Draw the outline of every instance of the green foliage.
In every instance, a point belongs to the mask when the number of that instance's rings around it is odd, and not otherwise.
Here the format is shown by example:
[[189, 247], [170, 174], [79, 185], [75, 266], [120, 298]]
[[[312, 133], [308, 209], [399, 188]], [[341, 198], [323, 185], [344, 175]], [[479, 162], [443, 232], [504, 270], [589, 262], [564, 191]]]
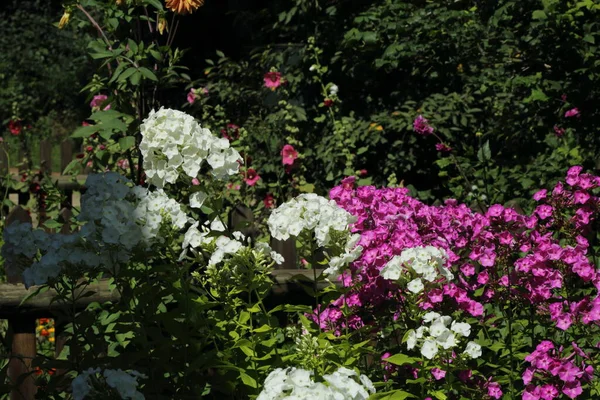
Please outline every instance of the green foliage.
[[84, 97], [78, 92], [85, 77], [91, 73], [83, 52], [88, 37], [77, 34], [72, 29], [58, 30], [53, 26], [60, 16], [61, 9], [46, 1], [30, 0], [28, 1], [7, 1], [0, 13], [0, 92], [0, 122], [2, 126], [0, 133], [4, 136], [10, 134], [6, 126], [10, 120], [21, 120], [24, 126], [31, 125], [24, 140], [30, 144], [43, 138], [53, 137], [58, 140], [68, 135], [68, 130], [79, 124], [87, 107]]
[[[219, 129], [231, 121], [248, 131], [244, 144], [253, 158], [253, 166], [263, 178], [262, 192], [271, 190], [269, 185], [290, 184], [298, 190], [296, 179], [310, 181], [321, 194], [341, 178], [365, 168], [372, 183], [385, 184], [393, 173], [406, 184], [414, 185], [422, 197], [433, 199], [451, 194], [462, 200], [476, 200], [486, 205], [531, 196], [532, 182], [554, 183], [569, 164], [581, 163], [593, 169], [598, 146], [595, 104], [597, 80], [596, 41], [598, 8], [592, 4], [549, 1], [422, 2], [384, 1], [323, 4], [315, 1], [272, 2], [262, 13], [253, 14], [255, 45], [240, 61], [221, 56], [216, 60], [207, 60], [206, 76], [196, 82], [209, 90], [209, 95], [197, 102], [203, 120], [217, 108], [220, 116], [208, 123]], [[286, 142], [295, 145], [301, 154], [300, 167], [285, 175], [278, 152]], [[433, 125], [438, 137], [420, 137], [413, 132], [412, 121], [421, 114]], [[272, 92], [262, 86], [263, 75], [272, 69], [280, 72], [286, 83]], [[323, 103], [333, 82], [340, 88], [330, 109]], [[441, 141], [453, 149], [450, 157], [435, 150], [434, 144]], [[564, 118], [565, 111], [577, 106], [582, 117]], [[565, 138], [556, 138], [554, 126], [565, 129]], [[472, 185], [483, 189], [475, 194]]]

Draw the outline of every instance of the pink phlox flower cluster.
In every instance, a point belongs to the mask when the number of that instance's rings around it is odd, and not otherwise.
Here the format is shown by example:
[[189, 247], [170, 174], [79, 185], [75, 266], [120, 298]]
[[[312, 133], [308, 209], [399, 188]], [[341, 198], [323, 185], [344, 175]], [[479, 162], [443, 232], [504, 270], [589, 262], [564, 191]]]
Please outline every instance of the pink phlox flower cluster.
[[[391, 303], [398, 314], [406, 292], [393, 282], [383, 279], [379, 273], [389, 260], [406, 249], [421, 246], [434, 246], [445, 250], [448, 255], [448, 266], [456, 277], [451, 283], [440, 279], [438, 287], [421, 294], [419, 305], [422, 309], [435, 310], [454, 304], [454, 308], [476, 317], [483, 317], [486, 303], [510, 299], [535, 306], [541, 313], [550, 314], [548, 305], [562, 301], [561, 292], [569, 281], [581, 287], [588, 285], [600, 286], [600, 279], [587, 254], [589, 245], [585, 235], [589, 230], [600, 203], [590, 190], [600, 187], [600, 178], [581, 173], [582, 167], [571, 167], [564, 184], [559, 182], [552, 191], [541, 190], [532, 197], [539, 203], [532, 215], [522, 215], [513, 209], [494, 204], [482, 215], [453, 200], [447, 200], [442, 206], [429, 206], [410, 196], [407, 188], [377, 188], [370, 186], [358, 187], [346, 183], [331, 189], [330, 198], [357, 218], [351, 232], [362, 234], [358, 244], [364, 249], [361, 255], [340, 278], [347, 289], [345, 294], [322, 311], [320, 317], [321, 328], [339, 331], [345, 327], [346, 321], [354, 327], [373, 324], [373, 315], [380, 315]], [[567, 329], [570, 319], [588, 323], [598, 321], [597, 300], [589, 300], [584, 307], [575, 307], [568, 317], [555, 311], [550, 318], [562, 329]], [[351, 311], [351, 315], [342, 318], [341, 311], [345, 303]]]
[[591, 380], [594, 372], [594, 368], [583, 361], [578, 363], [574, 360], [576, 356], [585, 359], [589, 358], [576, 344], [572, 343], [573, 352], [567, 356], [563, 356], [564, 350], [562, 346], [557, 349], [552, 341], [545, 340], [538, 344], [535, 350], [524, 359], [531, 364], [522, 375], [523, 383], [527, 386], [522, 396], [522, 400], [551, 400], [559, 397], [561, 392], [573, 400], [583, 393], [582, 384]]

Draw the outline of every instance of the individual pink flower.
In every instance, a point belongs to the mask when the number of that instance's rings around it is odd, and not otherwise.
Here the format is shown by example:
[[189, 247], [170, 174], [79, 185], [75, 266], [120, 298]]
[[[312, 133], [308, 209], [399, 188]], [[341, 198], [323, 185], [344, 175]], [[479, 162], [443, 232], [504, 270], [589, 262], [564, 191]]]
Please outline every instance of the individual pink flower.
[[274, 91], [277, 87], [279, 87], [282, 83], [281, 73], [280, 72], [270, 71], [272, 72], [267, 72], [264, 76], [264, 86]]
[[193, 104], [195, 102], [197, 95], [196, 97], [195, 89], [193, 88], [191, 88], [187, 95], [187, 100], [189, 104]]
[[446, 371], [440, 369], [436, 367], [431, 370], [432, 375], [433, 375], [436, 380], [440, 380], [444, 378], [446, 375]]
[[[107, 101], [108, 97], [105, 95], [95, 95], [90, 103], [90, 107], [94, 110], [99, 110], [103, 104]], [[110, 109], [112, 105], [108, 104], [102, 109], [105, 111]]]
[[274, 208], [275, 206], [275, 199], [273, 195], [271, 193], [267, 193], [263, 201], [265, 208]]
[[435, 146], [436, 150], [437, 150], [443, 153], [447, 153], [452, 151], [452, 148], [443, 143], [437, 143]]
[[294, 148], [292, 145], [287, 144], [285, 145], [284, 145], [281, 151], [282, 161], [283, 165], [293, 165], [295, 161], [298, 157], [298, 153]]
[[562, 137], [565, 133], [565, 129], [558, 126], [559, 125], [554, 125], [553, 129], [557, 137]]
[[244, 180], [248, 186], [253, 186], [257, 183], [260, 178], [260, 177], [257, 173], [253, 168], [248, 168], [246, 172], [245, 171], [245, 176]]
[[221, 129], [221, 133], [223, 137], [230, 141], [237, 140], [240, 136], [239, 132], [239, 128], [241, 128], [237, 125], [232, 123], [228, 123], [225, 129]]
[[496, 382], [490, 382], [488, 386], [488, 396], [489, 396], [495, 399], [499, 399], [501, 398], [503, 393], [501, 389], [501, 386]]
[[17, 136], [21, 133], [22, 129], [22, 124], [20, 120], [10, 120], [8, 126], [9, 130], [12, 135]]
[[580, 115], [580, 111], [578, 108], [574, 108], [569, 110], [565, 113], [565, 117], [567, 118], [571, 117], [578, 116]]
[[414, 120], [413, 125], [413, 130], [419, 134], [420, 134], [425, 136], [430, 135], [434, 132], [434, 127], [430, 126], [428, 120], [426, 119], [421, 115], [420, 115]]
[[191, 182], [192, 184], [192, 185], [196, 186], [200, 185], [200, 180], [199, 182], [198, 178], [193, 178]]

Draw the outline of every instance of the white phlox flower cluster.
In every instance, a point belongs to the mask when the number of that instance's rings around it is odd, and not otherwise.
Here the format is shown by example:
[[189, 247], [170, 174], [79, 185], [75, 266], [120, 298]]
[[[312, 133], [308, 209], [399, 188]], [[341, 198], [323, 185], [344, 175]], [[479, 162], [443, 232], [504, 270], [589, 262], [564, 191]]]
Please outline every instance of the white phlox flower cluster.
[[[470, 337], [471, 327], [468, 323], [452, 321], [452, 317], [441, 315], [435, 312], [429, 312], [423, 316], [423, 321], [430, 326], [422, 326], [415, 330], [411, 330], [407, 332], [407, 349], [410, 350], [419, 344], [421, 354], [428, 359], [433, 359], [438, 353], [440, 348], [446, 350], [453, 349], [459, 345], [462, 338]], [[467, 343], [463, 353], [471, 358], [477, 358], [481, 356], [481, 346], [473, 341]]]
[[403, 250], [399, 256], [395, 256], [381, 269], [380, 274], [383, 278], [396, 281], [400, 279], [403, 275], [417, 276], [408, 282], [407, 289], [413, 293], [419, 293], [424, 290], [424, 285], [423, 281], [434, 282], [442, 275], [448, 281], [454, 278], [453, 274], [445, 265], [448, 259], [448, 256], [444, 249], [431, 246], [424, 247], [416, 247]]
[[350, 237], [345, 246], [345, 252], [339, 256], [332, 257], [329, 261], [329, 267], [322, 272], [326, 275], [336, 277], [340, 275], [344, 268], [352, 262], [359, 258], [363, 250], [363, 246], [356, 246], [360, 239], [360, 234], [354, 234], [350, 236]]
[[[143, 394], [137, 390], [138, 384], [138, 378], [146, 379], [146, 376], [136, 371], [128, 371], [106, 369], [102, 375], [107, 385], [115, 389], [123, 400], [144, 400], [145, 398]], [[95, 377], [102, 372], [100, 368], [93, 369], [91, 368], [77, 376], [72, 382], [72, 393], [74, 400], [84, 400], [89, 394], [93, 392], [93, 388], [90, 382], [90, 377]]]
[[140, 150], [143, 156], [143, 164], [148, 182], [160, 188], [164, 187], [166, 183], [175, 183], [182, 172], [190, 178], [196, 178], [205, 160], [210, 165], [212, 175], [218, 179], [224, 179], [238, 173], [241, 157], [237, 151], [229, 146], [229, 141], [224, 138], [217, 138], [207, 129], [200, 126], [193, 117], [183, 112], [174, 110], [161, 108], [158, 112], [152, 111], [140, 126], [142, 137], [140, 145]]
[[256, 400], [298, 400], [302, 399], [311, 400], [367, 400], [371, 392], [375, 394], [375, 389], [369, 378], [364, 375], [359, 376], [355, 371], [342, 367], [333, 373], [323, 376], [324, 382], [316, 382], [311, 378], [312, 372], [307, 370], [291, 367], [286, 369], [278, 368], [271, 372], [264, 382], [264, 388]]
[[316, 241], [319, 246], [325, 246], [331, 241], [330, 230], [342, 232], [347, 231], [350, 224], [356, 221], [356, 218], [345, 210], [341, 208], [332, 200], [328, 200], [322, 197], [312, 193], [307, 194], [302, 194], [291, 200], [281, 205], [272, 212], [268, 220], [268, 224], [271, 236], [279, 240], [286, 240], [291, 236], [296, 237], [303, 231], [314, 231]]
[[183, 229], [186, 225], [188, 221], [188, 217], [176, 200], [169, 198], [165, 192], [161, 189], [151, 191], [142, 187], [137, 186], [132, 190], [137, 200], [137, 205], [133, 213], [133, 218], [141, 228], [141, 238], [146, 244], [150, 244], [155, 239], [161, 241], [159, 231], [162, 225], [166, 222], [165, 219], [168, 219], [170, 224], [178, 229]]

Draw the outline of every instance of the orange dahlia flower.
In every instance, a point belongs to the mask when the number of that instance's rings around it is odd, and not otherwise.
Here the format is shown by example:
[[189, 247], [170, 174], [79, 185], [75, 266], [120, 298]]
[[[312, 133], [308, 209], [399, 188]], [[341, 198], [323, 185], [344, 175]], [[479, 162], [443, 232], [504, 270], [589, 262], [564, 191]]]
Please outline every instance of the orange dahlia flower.
[[172, 11], [181, 14], [186, 14], [194, 12], [195, 10], [204, 5], [204, 0], [166, 0], [166, 7]]

